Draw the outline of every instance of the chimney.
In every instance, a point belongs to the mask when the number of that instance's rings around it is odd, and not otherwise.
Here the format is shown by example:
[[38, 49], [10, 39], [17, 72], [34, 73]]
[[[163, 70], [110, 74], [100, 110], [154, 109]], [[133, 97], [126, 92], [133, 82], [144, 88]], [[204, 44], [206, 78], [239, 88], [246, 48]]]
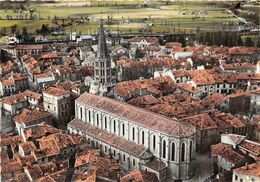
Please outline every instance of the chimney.
[[248, 169], [248, 162], [245, 163], [246, 169], [247, 171]]

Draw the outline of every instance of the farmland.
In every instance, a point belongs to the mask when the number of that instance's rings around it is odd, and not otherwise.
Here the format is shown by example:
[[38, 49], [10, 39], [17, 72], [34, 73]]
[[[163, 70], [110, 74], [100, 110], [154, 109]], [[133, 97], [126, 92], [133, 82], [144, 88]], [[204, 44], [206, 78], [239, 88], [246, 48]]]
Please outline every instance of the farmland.
[[[179, 31], [184, 32], [195, 32], [198, 28], [202, 31], [218, 31], [228, 27], [223, 24], [231, 24], [231, 29], [234, 22], [239, 22], [239, 20], [226, 11], [226, 6], [221, 3], [216, 4], [204, 2], [177, 2], [168, 4], [157, 1], [147, 4], [143, 1], [131, 0], [133, 1], [92, 1], [76, 2], [65, 1], [53, 3], [39, 3], [33, 2], [27, 4], [23, 4], [24, 11], [19, 11], [19, 5], [11, 5], [15, 8], [0, 9], [0, 29], [6, 28], [8, 33], [11, 31], [11, 26], [16, 24], [20, 32], [25, 25], [29, 32], [34, 32], [41, 27], [42, 24], [50, 24], [54, 23], [61, 25], [62, 23], [61, 19], [70, 22], [70, 26], [64, 27], [63, 26], [62, 31], [67, 32], [71, 31], [72, 29], [82, 33], [95, 33], [100, 18], [110, 21], [110, 25], [106, 27], [111, 30], [115, 30], [119, 29], [121, 33], [140, 32], [140, 29], [149, 29], [153, 32], [175, 32]], [[31, 9], [35, 10], [31, 15], [29, 11]], [[32, 14], [33, 19], [29, 19]]]

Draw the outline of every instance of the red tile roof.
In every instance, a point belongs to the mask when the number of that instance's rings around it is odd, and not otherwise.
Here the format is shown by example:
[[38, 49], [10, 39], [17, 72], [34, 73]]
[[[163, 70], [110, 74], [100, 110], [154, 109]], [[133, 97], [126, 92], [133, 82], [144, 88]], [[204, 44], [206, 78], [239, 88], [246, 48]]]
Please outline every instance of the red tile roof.
[[233, 142], [236, 144], [238, 144], [245, 139], [245, 136], [234, 134], [228, 134], [228, 138]]
[[225, 113], [221, 113], [216, 117], [222, 120], [236, 128], [243, 127], [247, 126], [246, 125], [246, 121], [243, 120], [233, 115], [228, 113], [228, 114]]
[[186, 117], [186, 118], [180, 120], [180, 121], [191, 124], [197, 128], [199, 130], [216, 129], [217, 127], [216, 123], [215, 123], [207, 113], [203, 113], [201, 114], [195, 115], [190, 117]]
[[64, 169], [59, 171], [48, 175], [40, 178], [39, 177], [38, 182], [66, 182], [67, 170]]
[[159, 45], [158, 39], [154, 37], [136, 37], [129, 39], [129, 42], [140, 42], [144, 40], [151, 44], [155, 45]]
[[92, 164], [96, 163], [98, 158], [99, 157], [90, 151], [84, 151], [80, 153], [79, 152], [76, 156], [76, 159], [74, 167], [78, 167], [83, 165]]
[[191, 126], [191, 125], [180, 123], [175, 120], [144, 110], [125, 103], [114, 100], [104, 97], [102, 97], [94, 95], [87, 93], [82, 94], [77, 100], [76, 98], [76, 103], [79, 103], [90, 106], [90, 107], [105, 111], [116, 115], [120, 117], [125, 118], [130, 121], [137, 124], [151, 129], [157, 131], [171, 135], [175, 135], [173, 136], [180, 135], [189, 136], [195, 132], [194, 127]]
[[28, 97], [33, 98], [38, 100], [41, 99], [42, 96], [40, 94], [27, 90], [18, 94], [13, 95], [6, 97], [3, 98], [2, 101], [4, 103], [11, 105], [22, 102], [26, 102], [26, 97]]
[[235, 173], [242, 174], [251, 176], [255, 176], [260, 177], [260, 164], [254, 163], [249, 165], [248, 165], [237, 168], [232, 171]]
[[44, 73], [35, 74], [34, 77], [38, 79], [41, 78], [55, 77], [52, 75], [54, 74], [50, 72], [46, 72]]
[[15, 49], [18, 50], [42, 50], [44, 48], [43, 45], [38, 45], [34, 44], [36, 45], [16, 45]]
[[192, 87], [190, 84], [184, 83], [180, 83], [175, 85], [180, 89], [190, 93], [198, 93], [202, 90], [201, 89], [196, 87]]
[[226, 99], [235, 98], [239, 97], [250, 96], [252, 91], [250, 90], [243, 91], [241, 90], [236, 90], [236, 93], [230, 94], [226, 96]]
[[241, 147], [253, 153], [258, 156], [260, 156], [260, 143], [258, 142], [247, 140], [242, 141], [239, 145], [239, 147]]
[[120, 137], [116, 136], [115, 134], [109, 133], [93, 126], [80, 120], [76, 118], [75, 117], [68, 125], [68, 127], [75, 129], [82, 132], [84, 134], [86, 134], [104, 142], [109, 144], [110, 145], [120, 149], [125, 152], [130, 153], [135, 156], [138, 157], [143, 154], [146, 150], [146, 148], [131, 141], [129, 141]]
[[203, 101], [202, 100], [204, 106], [216, 106], [224, 102], [224, 101], [228, 98], [223, 95], [219, 93], [214, 93], [204, 98]]
[[191, 116], [202, 112], [206, 109], [201, 105], [201, 104], [199, 100], [179, 93], [174, 93], [176, 94], [171, 94], [169, 95], [156, 98], [152, 96], [142, 96], [129, 100], [128, 103], [135, 106], [140, 107], [153, 112], [161, 114], [168, 117], [181, 119], [180, 118]]
[[13, 173], [22, 172], [22, 164], [21, 160], [17, 159], [13, 159], [11, 160], [10, 160], [6, 163], [3, 165], [1, 165], [2, 169], [1, 170], [1, 175], [9, 173], [10, 174], [11, 172], [11, 174]]
[[114, 158], [103, 157], [99, 157], [97, 158], [96, 171], [96, 175], [100, 178], [106, 178], [111, 180], [118, 181], [120, 180], [120, 166], [119, 162], [113, 159]]
[[11, 145], [13, 149], [14, 148], [20, 143], [23, 141], [22, 136], [16, 135], [14, 136], [8, 136], [3, 138], [2, 136], [1, 138], [0, 145], [1, 147]]
[[24, 96], [27, 97], [33, 98], [37, 100], [40, 100], [42, 98], [42, 94], [39, 94], [35, 92], [29, 91], [31, 90], [27, 90], [23, 92]]
[[151, 172], [145, 171], [136, 170], [136, 171], [131, 172], [127, 174], [122, 177], [121, 177], [120, 181], [123, 182], [134, 182], [132, 181], [137, 182], [159, 182], [158, 178], [157, 178], [156, 174]]
[[18, 145], [24, 150], [22, 151], [26, 152], [24, 153], [29, 152], [36, 150], [36, 148], [33, 142], [27, 141], [29, 142], [24, 142]]
[[152, 161], [146, 163], [145, 165], [150, 168], [156, 171], [161, 171], [167, 168], [166, 164], [162, 161], [158, 159], [155, 159], [151, 160]]
[[36, 158], [39, 159], [51, 156], [59, 155], [62, 149], [64, 149], [70, 146], [76, 145], [80, 145], [84, 143], [84, 139], [82, 137], [70, 135], [69, 134], [58, 132], [60, 133], [55, 133], [42, 138], [38, 139], [40, 147], [40, 149], [36, 150], [33, 152]]
[[221, 144], [212, 145], [211, 148], [211, 156], [220, 156], [226, 160], [234, 164], [238, 163], [246, 159], [243, 155], [239, 153], [234, 150], [233, 150], [232, 146], [220, 143]]
[[231, 47], [233, 48], [229, 48], [229, 54], [234, 55], [249, 55], [256, 54], [260, 52], [260, 49], [259, 48], [247, 47]]
[[13, 121], [20, 124], [24, 123], [27, 124], [31, 124], [29, 123], [33, 122], [44, 119], [44, 118], [49, 121], [50, 120], [49, 117], [51, 117], [52, 114], [48, 112], [44, 111], [35, 110], [31, 110], [24, 108], [21, 112], [14, 117], [13, 116]]
[[17, 81], [23, 80], [27, 80], [28, 78], [27, 74], [19, 73], [11, 73], [9, 74], [4, 76], [1, 80], [2, 84], [5, 85], [9, 85], [13, 84]]
[[7, 182], [26, 182], [30, 181], [27, 175], [23, 172], [19, 173], [16, 173], [14, 177], [14, 178], [11, 179]]
[[[161, 68], [166, 67], [173, 67], [173, 66], [177, 67], [177, 66], [181, 68], [186, 68], [185, 64], [180, 64], [182, 63], [178, 62], [174, 59], [166, 58], [168, 59], [154, 58], [150, 58], [146, 59], [143, 59], [139, 61], [133, 60], [119, 60], [116, 62], [118, 66], [124, 67], [124, 69], [126, 69], [131, 68], [129, 69], [138, 68], [143, 68], [141, 67], [148, 68], [152, 68], [157, 67]], [[167, 56], [169, 55], [164, 55]]]
[[38, 139], [36, 138], [41, 138], [41, 137], [56, 133], [61, 132], [60, 130], [55, 128], [52, 126], [45, 124], [40, 124], [34, 127], [31, 127], [27, 129], [25, 129], [24, 134], [24, 135], [26, 139], [33, 138]]
[[74, 173], [72, 180], [76, 182], [92, 182], [97, 181], [96, 171], [96, 167], [95, 166], [91, 166], [90, 168], [89, 166], [89, 169], [85, 171], [79, 170], [75, 170]]
[[9, 73], [15, 69], [17, 65], [14, 61], [10, 60], [9, 61], [2, 63], [1, 61], [2, 74], [4, 75], [8, 73]]
[[52, 95], [57, 96], [69, 94], [71, 92], [64, 89], [51, 86], [49, 87], [42, 92], [50, 95]]
[[160, 78], [147, 79], [141, 80], [137, 80], [121, 82], [116, 84], [116, 92], [118, 96], [129, 98], [134, 96], [131, 95], [133, 95], [140, 90], [142, 90], [146, 89], [149, 93], [154, 94], [163, 94], [172, 93], [176, 87], [175, 85], [170, 78], [166, 77], [158, 77]]
[[258, 90], [252, 90], [251, 92], [254, 94], [260, 95], [260, 89], [256, 89]]
[[165, 47], [168, 48], [181, 47], [182, 47], [182, 44], [178, 42], [170, 42], [166, 43]]
[[50, 59], [62, 57], [66, 55], [65, 53], [61, 53], [54, 52], [50, 53], [46, 53], [41, 55], [41, 58], [46, 59]]

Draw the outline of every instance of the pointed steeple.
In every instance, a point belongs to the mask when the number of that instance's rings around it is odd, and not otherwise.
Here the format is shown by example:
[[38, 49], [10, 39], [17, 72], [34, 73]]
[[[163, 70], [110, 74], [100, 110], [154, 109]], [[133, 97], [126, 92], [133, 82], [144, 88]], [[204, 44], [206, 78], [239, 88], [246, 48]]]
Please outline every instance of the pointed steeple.
[[104, 32], [103, 21], [102, 19], [100, 24], [98, 40], [97, 55], [95, 61], [95, 67], [94, 76], [96, 81], [99, 81], [100, 85], [105, 87], [106, 88], [111, 85], [111, 61], [108, 53], [105, 34]]
[[108, 53], [107, 48], [106, 39], [104, 31], [103, 23], [103, 19], [101, 19], [101, 23], [99, 29], [98, 45], [97, 50], [97, 59], [102, 58], [108, 58]]

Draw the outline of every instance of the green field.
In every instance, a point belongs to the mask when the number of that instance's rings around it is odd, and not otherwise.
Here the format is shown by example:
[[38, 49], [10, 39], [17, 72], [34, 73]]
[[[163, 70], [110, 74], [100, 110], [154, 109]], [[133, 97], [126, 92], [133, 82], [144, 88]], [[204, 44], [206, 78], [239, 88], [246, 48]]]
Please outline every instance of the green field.
[[[106, 20], [108, 17], [112, 17], [111, 20], [112, 24], [106, 28], [113, 30], [117, 30], [118, 26], [118, 22], [127, 20], [131, 23], [119, 23], [119, 29], [122, 33], [137, 32], [141, 29], [152, 29], [153, 32], [169, 32], [184, 31], [193, 32], [199, 27], [201, 31], [218, 31], [223, 29], [223, 22], [235, 22], [239, 20], [226, 13], [226, 9], [222, 6], [213, 4], [208, 4], [204, 1], [191, 4], [185, 2], [181, 2], [167, 5], [163, 2], [159, 1], [154, 1], [146, 6], [143, 5], [147, 2], [146, 1], [130, 0], [113, 1], [109, 0], [105, 1], [88, 0], [83, 2], [64, 1], [50, 4], [46, 3], [37, 3], [23, 4], [26, 10], [31, 8], [35, 9], [33, 15], [37, 19], [33, 20], [16, 20], [17, 17], [24, 17], [28, 18], [30, 15], [28, 11], [19, 12], [12, 9], [4, 9], [0, 7], [0, 29], [5, 27], [9, 32], [12, 25], [17, 24], [20, 31], [24, 25], [27, 27], [29, 32], [35, 32], [35, 30], [40, 28], [42, 24], [50, 24], [55, 17], [61, 19], [65, 19], [70, 22], [73, 17], [78, 19], [88, 17], [90, 21], [80, 23], [76, 26], [65, 28], [65, 33], [75, 29], [77, 32], [86, 33], [91, 33], [95, 32], [98, 25], [98, 21], [101, 17]], [[200, 11], [207, 11], [207, 14], [193, 14]], [[12, 17], [13, 20], [2, 20], [6, 19], [7, 15]], [[153, 27], [148, 26], [149, 21], [153, 23]], [[149, 20], [148, 24], [144, 19]], [[57, 24], [61, 24], [60, 19]], [[91, 2], [93, 4], [85, 4]]]

